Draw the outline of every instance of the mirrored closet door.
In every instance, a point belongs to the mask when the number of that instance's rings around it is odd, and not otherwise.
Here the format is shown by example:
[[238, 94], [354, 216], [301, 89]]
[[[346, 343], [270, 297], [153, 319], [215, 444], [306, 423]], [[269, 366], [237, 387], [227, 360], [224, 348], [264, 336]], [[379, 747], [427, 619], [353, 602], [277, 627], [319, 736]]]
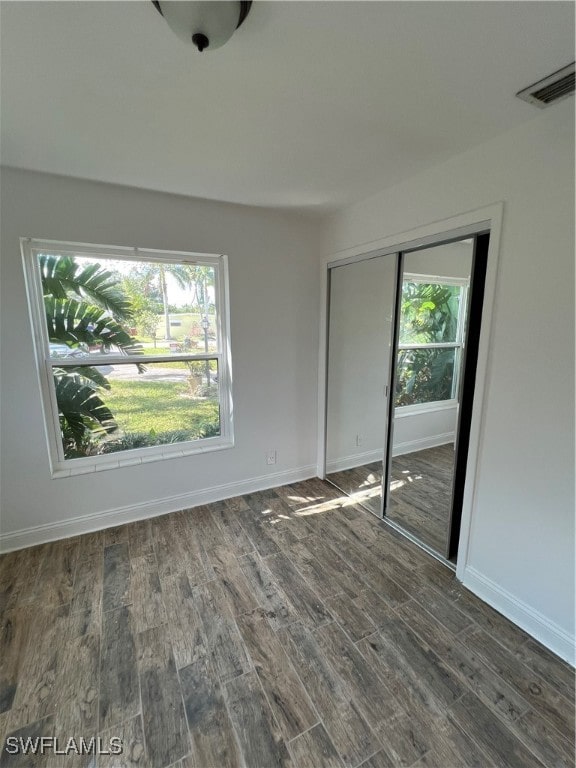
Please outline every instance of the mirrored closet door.
[[329, 272], [329, 297], [326, 449], [326, 478], [377, 516], [383, 515], [382, 482], [385, 463], [386, 430], [393, 344], [397, 254], [390, 254], [331, 268]]
[[489, 238], [487, 232], [416, 247], [328, 266], [328, 288], [325, 477], [344, 493], [437, 556], [454, 562], [457, 551], [466, 469]]
[[386, 514], [388, 519], [438, 553], [447, 554], [455, 468], [455, 442], [457, 433], [467, 321], [468, 298], [472, 265], [473, 242], [471, 238], [403, 254], [400, 286], [401, 296], [398, 308], [398, 328], [395, 357], [396, 365], [392, 425], [392, 454], [390, 462], [389, 493]]

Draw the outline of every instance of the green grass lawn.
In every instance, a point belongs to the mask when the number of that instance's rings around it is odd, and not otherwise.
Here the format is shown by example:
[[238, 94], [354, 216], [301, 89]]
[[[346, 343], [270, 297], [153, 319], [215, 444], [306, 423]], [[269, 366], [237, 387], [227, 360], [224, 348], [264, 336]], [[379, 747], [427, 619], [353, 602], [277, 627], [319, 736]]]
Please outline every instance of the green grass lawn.
[[[204, 351], [204, 332], [201, 325], [202, 318], [202, 314], [194, 313], [170, 313], [170, 317], [172, 321], [178, 321], [180, 325], [171, 325], [170, 334], [174, 341], [182, 342], [186, 336], [191, 339], [195, 344], [196, 351]], [[168, 345], [164, 340], [165, 330], [165, 321], [163, 315], [158, 315], [158, 322], [156, 334], [157, 344], [158, 350]], [[209, 336], [211, 342], [214, 338], [216, 333], [216, 319], [214, 315], [207, 315], [210, 323]], [[141, 333], [137, 333], [138, 339], [143, 342], [150, 343], [154, 340]]]
[[123, 432], [148, 434], [152, 432], [156, 434], [178, 430], [188, 432], [191, 440], [198, 437], [206, 425], [219, 422], [219, 405], [217, 399], [191, 398], [186, 383], [172, 382], [132, 381], [114, 380], [110, 391], [103, 392], [103, 398], [113, 414], [120, 428]]

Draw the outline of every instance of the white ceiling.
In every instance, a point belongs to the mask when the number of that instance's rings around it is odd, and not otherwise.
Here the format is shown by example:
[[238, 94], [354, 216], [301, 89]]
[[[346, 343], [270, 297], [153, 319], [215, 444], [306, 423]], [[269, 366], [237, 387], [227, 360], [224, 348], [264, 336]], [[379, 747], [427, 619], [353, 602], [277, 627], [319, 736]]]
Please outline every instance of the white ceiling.
[[148, 0], [131, 2], [1, 2], [1, 160], [6, 165], [231, 202], [324, 211], [354, 202], [538, 115], [540, 110], [513, 97], [517, 91], [574, 60], [574, 3], [562, 2], [254, 2], [248, 19], [221, 50], [199, 54], [178, 40]]

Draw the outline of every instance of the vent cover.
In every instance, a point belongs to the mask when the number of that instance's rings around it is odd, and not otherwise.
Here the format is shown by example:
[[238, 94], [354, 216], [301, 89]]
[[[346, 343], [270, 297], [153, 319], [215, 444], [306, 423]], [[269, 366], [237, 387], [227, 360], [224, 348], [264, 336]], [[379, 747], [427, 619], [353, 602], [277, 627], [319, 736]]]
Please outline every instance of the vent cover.
[[520, 98], [541, 108], [547, 107], [551, 104], [561, 100], [574, 93], [575, 89], [575, 62], [563, 68], [543, 79], [520, 91], [515, 95]]

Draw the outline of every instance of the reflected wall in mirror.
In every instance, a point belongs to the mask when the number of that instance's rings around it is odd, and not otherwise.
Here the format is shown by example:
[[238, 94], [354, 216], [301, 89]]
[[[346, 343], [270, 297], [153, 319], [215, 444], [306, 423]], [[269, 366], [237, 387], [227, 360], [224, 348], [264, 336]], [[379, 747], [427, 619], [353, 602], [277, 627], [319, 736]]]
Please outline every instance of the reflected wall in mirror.
[[396, 254], [391, 254], [330, 268], [329, 299], [326, 451], [326, 478], [377, 516], [382, 516], [382, 474], [387, 432], [387, 395], [390, 374], [396, 271]]
[[454, 476], [455, 440], [457, 432], [469, 289], [474, 244], [471, 238], [404, 254], [400, 304], [393, 415], [393, 434], [388, 497], [386, 517], [443, 556], [447, 556]]

